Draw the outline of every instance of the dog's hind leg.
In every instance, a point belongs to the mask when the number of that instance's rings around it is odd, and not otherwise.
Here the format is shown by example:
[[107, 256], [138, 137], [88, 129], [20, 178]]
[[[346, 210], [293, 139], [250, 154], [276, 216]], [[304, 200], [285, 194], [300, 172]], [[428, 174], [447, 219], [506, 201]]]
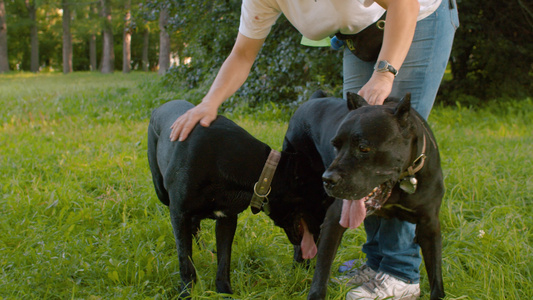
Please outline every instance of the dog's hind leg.
[[421, 218], [417, 224], [416, 229], [416, 241], [421, 247], [425, 265], [429, 280], [431, 293], [430, 298], [432, 300], [442, 299], [445, 295], [444, 290], [442, 274], [442, 242], [440, 226], [440, 222], [438, 216], [431, 217], [433, 218], [425, 217]]
[[174, 202], [178, 202], [171, 200], [170, 207], [170, 215], [178, 253], [179, 266], [180, 270], [180, 275], [182, 283], [181, 289], [182, 291], [180, 298], [188, 297], [188, 289], [192, 288], [192, 284], [196, 281], [196, 272], [193, 265], [192, 256], [192, 241], [193, 237], [191, 227], [191, 218], [181, 213], [180, 210]]
[[216, 222], [216, 234], [217, 256], [217, 262], [218, 266], [216, 278], [216, 286], [217, 292], [222, 293], [232, 294], [230, 279], [230, 269], [231, 259], [232, 245], [237, 225], [237, 215], [231, 216], [218, 218]]
[[310, 291], [308, 297], [309, 300], [325, 299], [328, 284], [331, 271], [331, 267], [346, 228], [343, 228], [339, 223], [342, 206], [342, 200], [336, 199], [334, 203], [328, 208], [324, 222], [322, 225], [318, 247], [318, 255]]

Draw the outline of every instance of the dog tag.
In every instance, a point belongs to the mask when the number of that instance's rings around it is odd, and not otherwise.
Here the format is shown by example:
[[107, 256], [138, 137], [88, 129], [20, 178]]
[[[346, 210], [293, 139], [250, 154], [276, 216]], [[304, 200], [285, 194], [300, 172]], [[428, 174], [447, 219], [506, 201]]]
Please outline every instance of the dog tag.
[[270, 213], [270, 206], [268, 200], [264, 202], [262, 208], [264, 213], [268, 216]]
[[412, 194], [416, 192], [417, 184], [417, 179], [413, 176], [408, 176], [400, 181], [400, 188], [404, 191], [409, 194]]

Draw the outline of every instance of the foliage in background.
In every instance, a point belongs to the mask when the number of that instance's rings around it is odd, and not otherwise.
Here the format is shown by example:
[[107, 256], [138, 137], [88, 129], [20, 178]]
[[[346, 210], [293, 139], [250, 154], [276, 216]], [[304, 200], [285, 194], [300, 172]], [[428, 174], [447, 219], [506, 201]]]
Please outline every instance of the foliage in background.
[[[15, 73], [0, 76], [0, 211], [0, 299], [140, 299], [176, 299], [180, 281], [177, 254], [167, 207], [161, 204], [155, 195], [146, 156], [146, 134], [151, 110], [177, 96], [158, 85], [159, 79], [154, 73], [106, 74], [78, 72], [66, 75]], [[436, 106], [429, 120], [440, 147], [446, 191], [440, 214], [443, 238], [443, 271], [447, 300], [512, 300], [533, 299], [533, 217], [533, 135], [533, 101], [529, 99], [505, 105], [494, 102], [481, 109]], [[253, 215], [247, 210], [239, 216], [232, 257], [232, 283], [236, 299], [305, 300], [313, 275], [314, 259], [309, 269], [292, 265], [292, 247], [283, 231], [263, 214]], [[193, 299], [222, 299], [215, 292], [216, 256], [214, 221], [204, 220], [199, 236], [201, 242], [194, 245], [193, 257], [199, 278], [193, 293]], [[255, 115], [241, 113], [231, 117], [257, 138], [280, 150], [287, 124], [277, 119], [284, 114], [269, 102], [268, 114], [259, 122]], [[335, 270], [344, 260], [364, 258], [361, 247], [365, 239], [364, 229], [346, 231], [333, 266]], [[344, 300], [348, 288], [330, 283], [328, 300]], [[426, 273], [422, 267], [422, 300], [429, 299], [429, 286]]]
[[30, 70], [30, 22], [27, 10], [23, 1], [5, 1], [6, 13], [6, 20], [8, 31], [8, 49], [10, 69], [13, 70], [17, 70], [17, 64], [20, 69]]
[[[89, 58], [89, 39], [92, 34], [97, 34], [97, 51], [98, 65], [102, 54], [101, 27], [102, 20], [99, 14], [99, 1], [80, 1], [70, 0], [72, 21], [73, 67], [74, 71], [82, 71], [89, 70], [90, 65]], [[62, 33], [61, 0], [36, 0], [39, 44], [39, 61], [44, 70], [62, 70]], [[23, 1], [6, 1], [7, 24], [8, 30], [8, 49], [10, 70], [30, 70], [30, 34], [28, 13]], [[132, 0], [133, 22], [133, 29], [131, 49], [132, 69], [141, 69], [143, 38], [143, 31], [147, 29], [150, 33], [149, 52], [149, 61], [151, 67], [157, 66], [159, 38], [157, 24], [157, 18], [153, 18], [150, 11], [146, 11], [140, 4], [141, 0]], [[124, 12], [123, 1], [117, 0], [111, 0], [113, 35], [116, 71], [122, 69], [122, 44], [124, 25]]]
[[[438, 102], [449, 104], [462, 103], [468, 105], [477, 105], [506, 95], [521, 100], [533, 94], [533, 9], [525, 1], [519, 0], [504, 3], [478, 0], [459, 2], [460, 26], [456, 34], [451, 61], [451, 73], [446, 77], [447, 81], [439, 95]], [[271, 101], [283, 103], [304, 99], [318, 87], [328, 90], [339, 96], [342, 83], [341, 53], [325, 48], [311, 48], [299, 45], [301, 35], [281, 16], [275, 26], [258, 58], [246, 83], [231, 100], [239, 100], [238, 103], [248, 103], [253, 106], [262, 101]], [[199, 1], [182, 0], [176, 10], [175, 28], [180, 30], [180, 36], [187, 45], [182, 56], [192, 57], [191, 64], [177, 67], [165, 79], [192, 101], [200, 101], [210, 85], [218, 69], [231, 50], [239, 26], [240, 0]], [[223, 107], [234, 106], [237, 101], [228, 101]]]
[[[286, 103], [293, 103], [307, 99], [314, 90], [320, 88], [336, 93], [340, 90], [341, 75], [341, 52], [336, 52], [327, 48], [312, 48], [299, 45], [301, 36], [282, 15], [275, 25], [251, 70], [251, 74], [243, 86], [223, 107], [233, 110], [236, 105], [248, 105], [252, 107], [269, 102]], [[199, 102], [206, 92], [223, 62], [230, 52], [238, 31], [241, 1], [237, 0], [196, 1], [188, 0], [180, 2], [181, 6], [177, 10], [174, 25], [187, 45], [183, 50], [182, 57], [191, 57], [191, 63], [172, 68], [165, 78], [166, 82], [192, 102]]]
[[[441, 90], [438, 101], [448, 104], [462, 103], [468, 105], [476, 105], [506, 96], [520, 101], [533, 94], [533, 8], [530, 1], [518, 0], [508, 1], [458, 0], [459, 12], [461, 25], [457, 31], [450, 64], [451, 70]], [[132, 68], [140, 68], [143, 34], [146, 29], [150, 32], [149, 62], [152, 68], [158, 63], [158, 33], [157, 22], [159, 7], [163, 6], [169, 9], [173, 28], [172, 41], [172, 51], [178, 55], [181, 64], [165, 78], [167, 84], [193, 102], [199, 101], [210, 85], [218, 69], [231, 50], [239, 25], [241, 0], [133, 0], [132, 5], [133, 20], [132, 53]], [[341, 88], [341, 52], [335, 52], [327, 48], [310, 48], [299, 45], [300, 35], [282, 16], [273, 29], [254, 66], [247, 82], [232, 99], [224, 104], [224, 108], [233, 109], [236, 103], [254, 106], [271, 101], [283, 103], [298, 103], [319, 87], [339, 96]], [[37, 20], [39, 32], [39, 60], [43, 68], [61, 70], [61, 20], [59, 0], [33, 0], [37, 8]], [[88, 70], [89, 35], [97, 34], [97, 56], [101, 58], [100, 18], [92, 9], [99, 1], [72, 1], [73, 64], [74, 70]], [[9, 61], [12, 70], [30, 70], [29, 17], [24, 1], [5, 0], [7, 16]], [[124, 8], [121, 0], [110, 0], [112, 8], [115, 58], [115, 69], [121, 69], [123, 18]], [[190, 58], [191, 64], [184, 64]]]
[[484, 101], [504, 96], [520, 99], [533, 95], [533, 6], [531, 1], [516, 0], [510, 1], [458, 0], [458, 5], [461, 24], [456, 33], [452, 54], [451, 65], [452, 79], [444, 86], [445, 96], [441, 98], [449, 103], [453, 103], [462, 95], [468, 95], [471, 97], [461, 97], [469, 104], [476, 105]]

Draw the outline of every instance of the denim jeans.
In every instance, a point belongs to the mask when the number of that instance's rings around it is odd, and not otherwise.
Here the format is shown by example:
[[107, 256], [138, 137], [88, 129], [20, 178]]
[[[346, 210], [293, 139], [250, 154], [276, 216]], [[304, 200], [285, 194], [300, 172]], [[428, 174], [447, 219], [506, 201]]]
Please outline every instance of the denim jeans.
[[[427, 119], [432, 107], [450, 55], [455, 30], [459, 25], [458, 15], [455, 0], [443, 0], [436, 12], [417, 22], [414, 38], [407, 56], [394, 81], [391, 96], [402, 97], [408, 92], [412, 94], [411, 103], [414, 109]], [[363, 247], [363, 251], [367, 257], [367, 265], [373, 269], [385, 272], [410, 283], [419, 283], [419, 269], [421, 262], [420, 248], [414, 241], [416, 225], [396, 218], [386, 219], [373, 216], [368, 216], [364, 221], [367, 240]], [[365, 62], [359, 59], [345, 47], [343, 63], [344, 87], [344, 98], [347, 91], [356, 92], [370, 79], [376, 62]]]

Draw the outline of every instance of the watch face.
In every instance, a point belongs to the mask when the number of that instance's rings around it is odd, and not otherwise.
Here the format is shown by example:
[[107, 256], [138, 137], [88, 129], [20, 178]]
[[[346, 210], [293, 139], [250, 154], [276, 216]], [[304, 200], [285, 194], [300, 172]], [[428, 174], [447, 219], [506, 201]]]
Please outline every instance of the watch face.
[[379, 61], [378, 64], [377, 69], [386, 69], [387, 65], [388, 64], [384, 61]]

